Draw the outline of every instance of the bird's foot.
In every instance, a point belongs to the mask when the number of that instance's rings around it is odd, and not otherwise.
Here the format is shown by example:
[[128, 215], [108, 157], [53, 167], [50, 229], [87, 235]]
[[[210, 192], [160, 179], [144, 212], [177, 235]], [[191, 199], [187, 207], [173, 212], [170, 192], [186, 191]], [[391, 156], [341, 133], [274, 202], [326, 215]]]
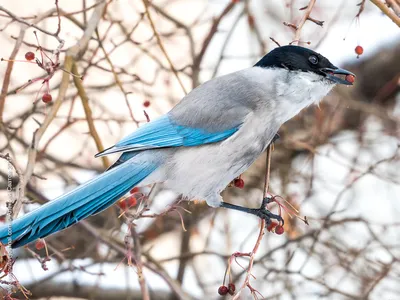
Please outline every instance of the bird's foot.
[[266, 225], [269, 225], [273, 219], [277, 220], [283, 227], [284, 223], [284, 222], [283, 218], [279, 215], [274, 214], [270, 212], [270, 211], [266, 209], [266, 205], [270, 203], [276, 201], [271, 197], [265, 197], [262, 202], [260, 208], [249, 208], [232, 204], [226, 202], [222, 202], [220, 203], [220, 207], [237, 210], [240, 211], [252, 214], [266, 221]]
[[252, 211], [251, 213], [259, 217], [260, 218], [265, 220], [267, 225], [269, 225], [273, 219], [277, 220], [283, 227], [284, 223], [284, 219], [279, 215], [273, 213], [269, 211], [266, 207], [266, 205], [274, 201], [272, 197], [265, 197], [263, 200], [261, 205], [260, 208], [256, 209], [251, 209]]

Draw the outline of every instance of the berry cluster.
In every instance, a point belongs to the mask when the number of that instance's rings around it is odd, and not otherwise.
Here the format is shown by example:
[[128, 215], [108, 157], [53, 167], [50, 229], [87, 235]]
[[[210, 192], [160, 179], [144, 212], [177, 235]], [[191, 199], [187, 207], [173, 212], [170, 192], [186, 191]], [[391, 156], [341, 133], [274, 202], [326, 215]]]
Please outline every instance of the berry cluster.
[[236, 287], [235, 286], [233, 283], [229, 283], [228, 286], [223, 285], [218, 288], [218, 291], [219, 295], [224, 296], [228, 294], [229, 293], [230, 295], [234, 295]]
[[267, 229], [270, 233], [272, 231], [279, 235], [283, 234], [284, 232], [284, 227], [279, 224], [279, 223], [272, 221], [267, 225]]
[[130, 194], [129, 196], [122, 199], [117, 203], [118, 207], [122, 210], [125, 211], [130, 208], [136, 206], [137, 202], [137, 198], [134, 196], [139, 192], [139, 188], [135, 187], [134, 188], [130, 190]]
[[39, 81], [42, 82], [42, 85], [37, 93], [36, 98], [34, 102], [37, 101], [42, 90], [45, 86], [45, 92], [43, 93], [41, 98], [43, 102], [47, 104], [52, 101], [52, 97], [50, 93], [50, 88], [49, 83], [51, 79], [54, 75], [56, 71], [61, 70], [81, 79], [82, 77], [71, 73], [63, 69], [60, 65], [59, 56], [60, 56], [60, 52], [65, 42], [61, 42], [57, 49], [53, 51], [52, 58], [47, 54], [40, 45], [36, 32], [34, 31], [37, 43], [37, 47], [36, 51], [39, 51], [40, 55], [40, 59], [36, 57], [35, 53], [31, 51], [25, 52], [25, 60], [9, 60], [1, 58], [1, 61], [5, 61], [24, 62], [28, 63], [35, 64], [40, 68], [46, 72], [46, 75], [42, 77], [38, 77], [30, 80], [26, 83], [21, 86], [16, 92], [17, 93], [32, 84]]

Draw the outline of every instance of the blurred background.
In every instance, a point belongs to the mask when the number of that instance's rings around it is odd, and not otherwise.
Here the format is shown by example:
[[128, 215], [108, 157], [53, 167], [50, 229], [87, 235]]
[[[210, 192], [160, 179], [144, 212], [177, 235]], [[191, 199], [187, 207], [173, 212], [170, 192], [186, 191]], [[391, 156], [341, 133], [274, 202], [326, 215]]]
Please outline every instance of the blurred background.
[[[0, 222], [7, 222], [6, 202], [19, 197], [22, 202], [21, 215], [60, 195], [104, 171], [118, 156], [95, 160], [95, 153], [110, 146], [142, 124], [167, 112], [190, 90], [209, 79], [251, 66], [274, 47], [291, 43], [311, 48], [329, 58], [333, 64], [354, 72], [357, 76], [353, 87], [336, 87], [319, 106], [310, 107], [282, 126], [272, 156], [270, 194], [281, 196], [307, 218], [309, 225], [285, 213], [284, 235], [266, 232], [256, 253], [250, 279], [251, 287], [226, 299], [400, 299], [400, 171], [399, 148], [400, 103], [400, 0], [310, 0], [178, 0], [168, 1], [126, 0], [34, 1], [0, 1], [0, 57], [19, 60], [15, 62], [1, 61], [0, 128]], [[251, 252], [259, 235], [259, 219], [237, 212], [210, 208], [202, 201], [178, 203], [180, 197], [158, 185], [138, 190], [109, 209], [66, 230], [23, 248], [3, 253], [0, 269], [17, 257], [11, 275], [2, 273], [0, 295], [22, 299], [219, 299], [218, 287], [222, 285], [229, 258], [233, 252]], [[229, 187], [222, 194], [225, 201], [250, 207], [259, 207], [262, 197], [266, 158], [264, 154], [242, 177], [245, 188]], [[250, 259], [244, 257], [232, 262], [230, 278], [238, 291], [243, 284]], [[32, 60], [26, 63], [26, 52], [32, 52], [47, 65], [43, 68]], [[358, 45], [364, 50], [360, 56], [354, 52]], [[25, 87], [29, 80], [36, 81]]]

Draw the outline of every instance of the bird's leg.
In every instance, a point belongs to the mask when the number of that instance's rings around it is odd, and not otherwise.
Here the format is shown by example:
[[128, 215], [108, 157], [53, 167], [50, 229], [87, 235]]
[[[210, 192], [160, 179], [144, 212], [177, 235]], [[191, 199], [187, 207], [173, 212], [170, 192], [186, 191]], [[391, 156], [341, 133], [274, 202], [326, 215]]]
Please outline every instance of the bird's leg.
[[[270, 212], [270, 211], [266, 209], [266, 205], [271, 202], [272, 202], [272, 198], [267, 197], [265, 198], [264, 198], [260, 207], [260, 208], [255, 209], [253, 208], [249, 208], [232, 204], [225, 202], [221, 202], [220, 207], [236, 210], [252, 214], [257, 216], [260, 218], [265, 220], [267, 224], [271, 224], [271, 219], [274, 219], [282, 223], [283, 226], [284, 222], [283, 218], [279, 215], [274, 214]], [[280, 138], [280, 136], [277, 132], [271, 141], [271, 143], [273, 143]]]
[[267, 225], [271, 223], [271, 219], [275, 219], [283, 225], [285, 223], [284, 222], [283, 218], [279, 215], [274, 214], [270, 212], [270, 211], [266, 209], [266, 205], [271, 202], [272, 202], [272, 198], [271, 197], [268, 197], [264, 198], [260, 207], [261, 208], [249, 208], [232, 204], [225, 202], [221, 202], [220, 207], [237, 210], [240, 211], [255, 215], [262, 219], [266, 221]]

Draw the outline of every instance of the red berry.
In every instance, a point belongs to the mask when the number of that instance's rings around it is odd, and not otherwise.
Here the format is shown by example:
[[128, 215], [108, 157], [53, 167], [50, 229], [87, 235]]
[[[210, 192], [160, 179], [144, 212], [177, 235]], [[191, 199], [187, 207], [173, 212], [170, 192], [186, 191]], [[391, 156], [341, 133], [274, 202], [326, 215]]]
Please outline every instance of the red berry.
[[235, 285], [233, 283], [229, 283], [228, 286], [228, 291], [230, 295], [234, 295], [235, 291]]
[[45, 246], [45, 241], [42, 239], [38, 239], [35, 244], [35, 248], [38, 250], [40, 250], [44, 248]]
[[130, 194], [134, 194], [138, 192], [139, 192], [139, 188], [138, 187], [134, 187], [134, 188], [130, 190]]
[[42, 96], [42, 100], [44, 103], [48, 103], [52, 101], [52, 97], [51, 94], [46, 93]]
[[151, 101], [147, 100], [143, 102], [143, 106], [145, 107], [149, 107], [150, 106], [150, 102]]
[[218, 290], [218, 293], [222, 296], [227, 294], [229, 290], [228, 287], [224, 286], [220, 286]]
[[127, 206], [127, 204], [125, 200], [126, 199], [123, 199], [119, 201], [117, 205], [121, 208], [119, 209], [126, 210]]
[[267, 229], [270, 233], [278, 224], [278, 223], [272, 221], [272, 222], [269, 223], [267, 227]]
[[243, 179], [239, 178], [234, 179], [234, 183], [233, 181], [235, 187], [242, 189], [244, 188], [244, 183]]
[[363, 53], [363, 47], [358, 45], [357, 47], [356, 45], [355, 51], [357, 55], [362, 55]]
[[135, 206], [137, 204], [137, 200], [134, 196], [130, 196], [127, 200], [128, 204], [128, 208]]
[[351, 83], [354, 83], [355, 81], [355, 76], [351, 75], [346, 75], [345, 80]]
[[275, 233], [279, 235], [283, 234], [284, 233], [284, 229], [283, 226], [279, 225], [278, 224], [275, 228]]
[[32, 52], [27, 52], [25, 55], [25, 59], [29, 61], [33, 60], [34, 58], [35, 60], [35, 54]]

